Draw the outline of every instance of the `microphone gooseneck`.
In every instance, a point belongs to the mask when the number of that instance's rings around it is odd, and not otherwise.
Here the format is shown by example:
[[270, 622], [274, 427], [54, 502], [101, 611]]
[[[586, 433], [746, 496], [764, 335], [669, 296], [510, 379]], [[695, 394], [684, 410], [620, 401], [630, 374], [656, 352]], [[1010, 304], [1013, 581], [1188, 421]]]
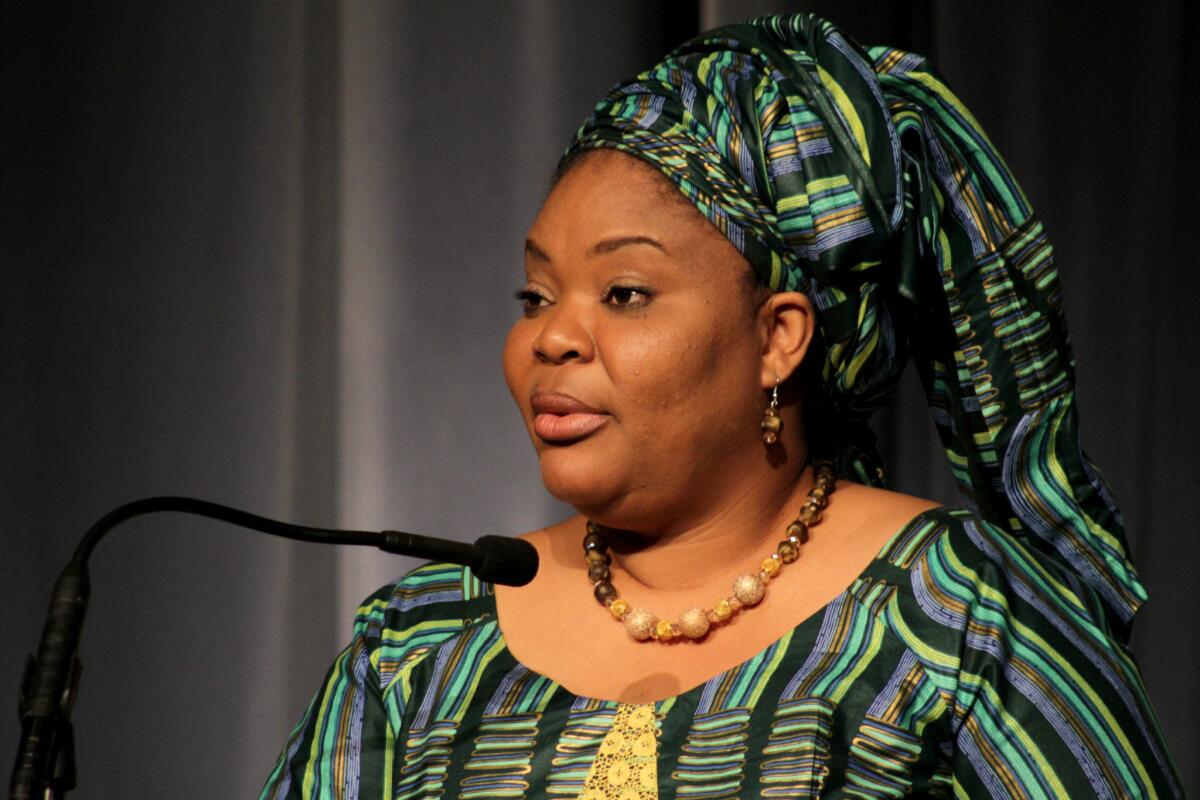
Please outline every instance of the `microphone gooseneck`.
[[74, 745], [70, 715], [79, 673], [78, 647], [90, 589], [87, 561], [99, 540], [113, 527], [135, 516], [164, 511], [191, 513], [289, 539], [321, 543], [371, 545], [392, 553], [453, 562], [469, 567], [481, 581], [517, 586], [531, 582], [539, 567], [536, 548], [521, 539], [487, 535], [470, 544], [396, 531], [359, 531], [324, 529], [284, 523], [218, 504], [187, 497], [164, 496], [141, 499], [116, 508], [97, 521], [82, 538], [70, 562], [55, 583], [36, 658], [30, 657], [22, 684], [20, 711], [22, 732], [8, 793], [10, 800], [59, 797], [75, 788]]

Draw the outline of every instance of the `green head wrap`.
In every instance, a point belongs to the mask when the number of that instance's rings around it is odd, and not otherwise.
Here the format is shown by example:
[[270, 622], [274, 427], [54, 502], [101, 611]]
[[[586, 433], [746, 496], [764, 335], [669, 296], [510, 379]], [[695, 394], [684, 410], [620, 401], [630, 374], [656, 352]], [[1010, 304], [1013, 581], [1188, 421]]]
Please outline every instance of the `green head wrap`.
[[922, 56], [883, 46], [863, 48], [822, 18], [807, 13], [765, 17], [716, 29], [684, 43], [650, 69], [611, 88], [579, 129], [562, 158], [590, 148], [617, 148], [653, 163], [724, 234], [772, 289], [804, 291], [817, 309], [821, 395], [835, 425], [835, 461], [840, 473], [879, 486], [886, 478], [867, 419], [893, 392], [911, 352], [960, 491], [981, 516], [1010, 530], [1094, 588], [1123, 632], [1146, 595], [1125, 553], [1121, 515], [1100, 474], [1079, 446], [1074, 396], [1074, 368], [1050, 246], [1028, 200], [974, 118]]

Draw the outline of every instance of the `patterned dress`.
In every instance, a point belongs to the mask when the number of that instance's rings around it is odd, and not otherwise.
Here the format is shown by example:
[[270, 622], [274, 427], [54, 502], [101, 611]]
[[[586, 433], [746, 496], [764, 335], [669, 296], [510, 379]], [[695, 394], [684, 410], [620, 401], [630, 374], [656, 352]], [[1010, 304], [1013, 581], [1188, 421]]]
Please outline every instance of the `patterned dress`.
[[352, 642], [339, 657], [288, 741], [261, 798], [477, 798], [858, 797], [1170, 797], [1182, 794], [1134, 659], [1101, 618], [1103, 608], [1094, 588], [964, 507], [940, 507], [921, 513], [896, 532], [868, 567], [829, 604], [747, 661], [677, 696], [642, 705], [577, 696], [514, 659], [499, 629], [493, 589], [456, 565], [437, 563], [422, 566], [370, 597], [359, 610]]

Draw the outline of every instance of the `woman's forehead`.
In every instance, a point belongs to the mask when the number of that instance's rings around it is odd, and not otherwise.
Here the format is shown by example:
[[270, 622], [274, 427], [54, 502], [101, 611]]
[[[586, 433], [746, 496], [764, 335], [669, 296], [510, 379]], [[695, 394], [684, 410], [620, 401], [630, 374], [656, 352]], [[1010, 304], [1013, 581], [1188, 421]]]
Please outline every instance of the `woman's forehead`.
[[619, 235], [647, 235], [661, 242], [667, 250], [687, 249], [706, 239], [711, 244], [732, 246], [686, 197], [656, 167], [637, 157], [611, 148], [602, 148], [586, 152], [560, 176], [530, 228], [529, 238], [542, 250], [592, 248], [597, 241]]

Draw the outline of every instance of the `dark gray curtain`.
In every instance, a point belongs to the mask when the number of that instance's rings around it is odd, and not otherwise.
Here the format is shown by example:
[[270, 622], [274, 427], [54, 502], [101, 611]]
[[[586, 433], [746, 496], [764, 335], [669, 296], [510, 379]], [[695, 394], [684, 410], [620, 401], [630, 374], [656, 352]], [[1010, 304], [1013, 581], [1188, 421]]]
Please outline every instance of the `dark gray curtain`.
[[[104, 511], [141, 495], [189, 494], [308, 524], [404, 528], [465, 539], [531, 529], [568, 513], [542, 490], [533, 454], [499, 373], [500, 342], [517, 309], [507, 294], [520, 278], [520, 246], [558, 152], [599, 94], [701, 28], [776, 10], [816, 9], [866, 43], [886, 41], [929, 54], [1008, 159], [1055, 242], [1077, 360], [1084, 445], [1115, 488], [1150, 600], [1135, 625], [1134, 644], [1163, 727], [1191, 792], [1200, 791], [1200, 769], [1187, 756], [1198, 751], [1200, 631], [1193, 623], [1200, 553], [1189, 526], [1198, 513], [1186, 399], [1197, 391], [1198, 282], [1187, 250], [1197, 161], [1185, 147], [1197, 121], [1197, 72], [1183, 46], [1199, 33], [1194, 9], [1180, 2], [1077, 15], [1051, 4], [644, 2], [444, 4], [311, 0], [288, 4], [134, 4], [5, 14], [0, 242], [0, 503], [6, 528], [0, 542], [0, 696], [14, 697], [24, 654], [35, 646], [50, 585], [81, 533]], [[354, 603], [411, 565], [393, 557], [270, 541], [205, 521], [165, 516], [132, 522], [96, 550], [77, 719], [81, 798], [252, 796], [349, 628]], [[900, 490], [957, 501], [919, 390], [911, 380], [877, 423]], [[0, 721], [0, 763], [10, 764], [18, 731], [13, 707]]]

